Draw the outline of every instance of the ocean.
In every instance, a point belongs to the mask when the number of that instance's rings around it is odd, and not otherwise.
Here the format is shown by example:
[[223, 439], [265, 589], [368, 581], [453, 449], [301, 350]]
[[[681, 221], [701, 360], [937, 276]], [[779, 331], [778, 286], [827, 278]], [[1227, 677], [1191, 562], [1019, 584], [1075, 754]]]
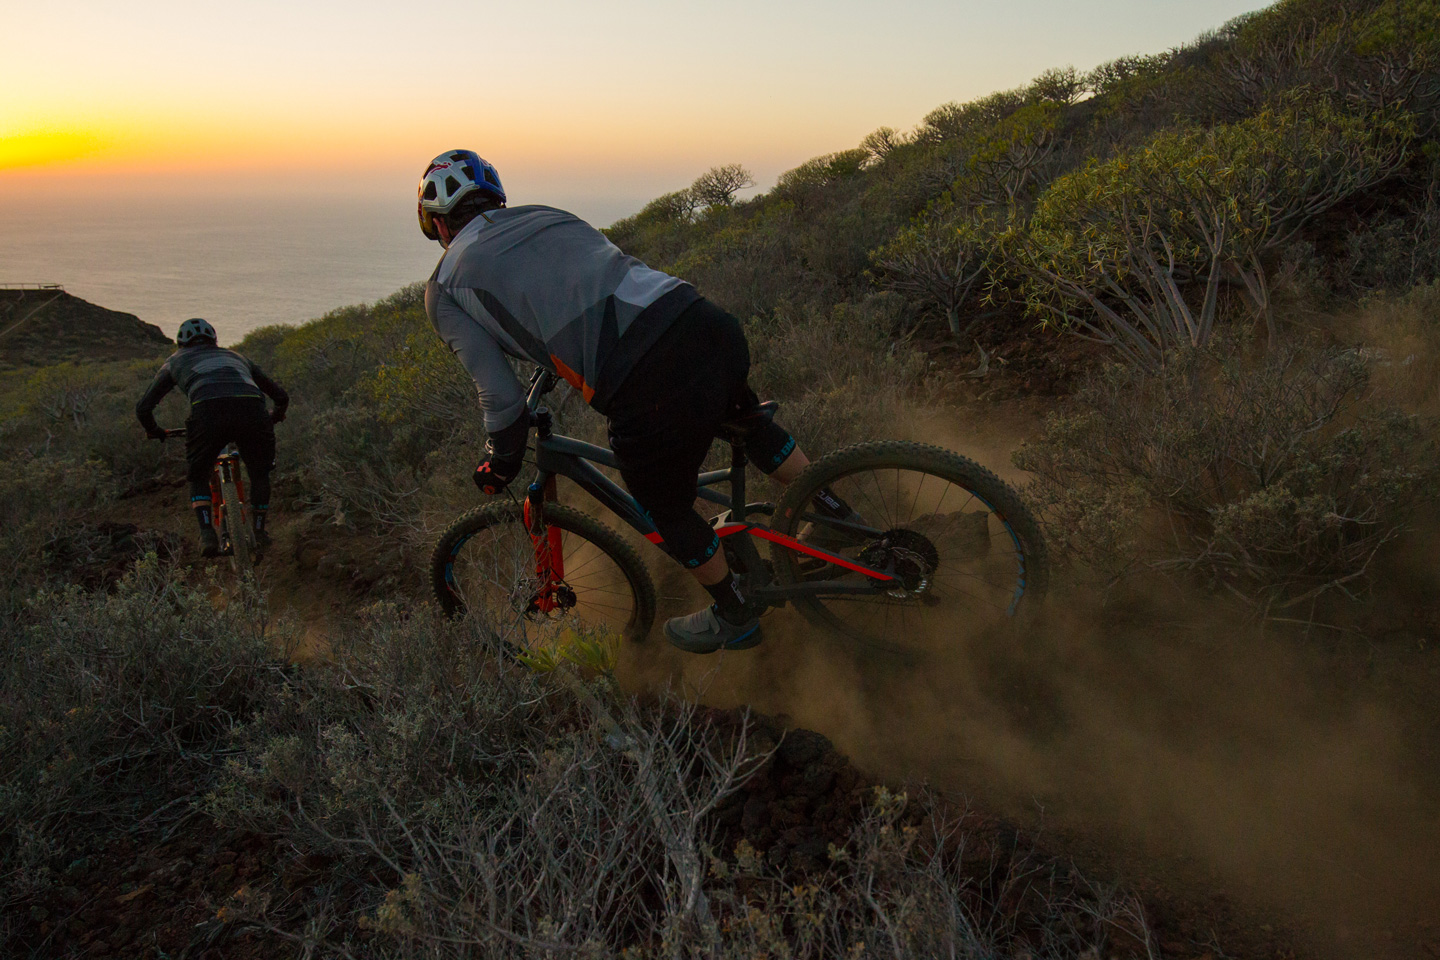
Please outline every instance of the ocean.
[[106, 308], [132, 313], [171, 334], [186, 317], [201, 316], [215, 324], [223, 343], [235, 343], [256, 326], [303, 323], [338, 307], [375, 300], [429, 276], [442, 249], [423, 238], [416, 223], [413, 201], [403, 197], [306, 199], [262, 196], [206, 201], [129, 197], [107, 201], [59, 202], [27, 194], [0, 197], [0, 283], [60, 283], [74, 295]]

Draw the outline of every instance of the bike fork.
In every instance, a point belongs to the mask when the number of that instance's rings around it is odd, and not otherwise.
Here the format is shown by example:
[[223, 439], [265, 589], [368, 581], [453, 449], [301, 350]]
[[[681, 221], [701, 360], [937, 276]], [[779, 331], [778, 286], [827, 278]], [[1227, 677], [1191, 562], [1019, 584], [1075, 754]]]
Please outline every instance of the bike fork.
[[564, 570], [561, 531], [545, 522], [544, 505], [547, 499], [554, 499], [556, 491], [556, 479], [551, 475], [537, 480], [529, 486], [523, 506], [523, 522], [533, 544], [536, 576], [541, 585], [531, 602], [532, 608], [543, 613], [553, 612], [559, 605], [556, 595], [558, 585], [564, 580]]

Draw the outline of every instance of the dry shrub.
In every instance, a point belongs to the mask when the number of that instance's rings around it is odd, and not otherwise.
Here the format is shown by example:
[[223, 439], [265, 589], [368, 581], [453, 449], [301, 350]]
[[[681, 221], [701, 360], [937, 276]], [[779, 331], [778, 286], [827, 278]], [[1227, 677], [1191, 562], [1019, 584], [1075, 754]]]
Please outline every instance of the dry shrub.
[[52, 579], [55, 562], [80, 530], [81, 521], [108, 499], [104, 472], [97, 463], [65, 459], [33, 458], [24, 455], [0, 461], [0, 616], [17, 608], [21, 600]]
[[1392, 403], [1431, 416], [1440, 413], [1440, 279], [1397, 296], [1378, 296], [1367, 299], [1353, 315], [1342, 319], [1340, 328], [1355, 341], [1364, 344], [1364, 354], [1371, 363], [1377, 394]]
[[1437, 449], [1428, 423], [1375, 401], [1366, 353], [1290, 346], [1251, 364], [1235, 351], [1195, 351], [1178, 356], [1153, 377], [1132, 368], [1111, 367], [1091, 378], [1079, 391], [1070, 411], [1049, 417], [1041, 439], [1016, 453], [1016, 464], [1036, 475], [1028, 493], [1045, 514], [1050, 542], [1059, 551], [1114, 576], [1137, 566], [1186, 573], [1269, 608], [1293, 605], [1333, 589], [1352, 592], [1361, 584], [1377, 551], [1404, 531], [1415, 504], [1436, 495]]
[[925, 356], [898, 337], [905, 305], [902, 297], [891, 292], [870, 296], [858, 304], [840, 303], [827, 315], [778, 313], [773, 317], [753, 320], [747, 329], [752, 358], [751, 382], [764, 399], [778, 399], [784, 404], [780, 418], [812, 455], [861, 440], [894, 436], [906, 421], [926, 366]]
[[677, 942], [710, 935], [715, 923], [705, 896], [702, 848], [709, 811], [760, 758], [747, 757], [744, 739], [723, 738], [685, 706], [650, 711], [614, 697], [606, 679], [586, 684], [564, 670], [541, 674], [488, 654], [484, 628], [400, 617], [391, 608], [376, 608], [362, 626], [336, 645], [334, 669], [301, 675], [263, 710], [239, 740], [245, 751], [208, 805], [218, 819], [279, 833], [297, 846], [333, 856], [366, 891], [364, 920], [347, 914], [354, 902], [313, 905], [333, 911], [352, 933], [356, 922], [378, 933], [381, 956], [530, 956], [550, 948], [605, 957], [616, 944]]
[[1090, 884], [1068, 865], [1028, 850], [972, 852], [961, 821], [947, 816], [923, 798], [919, 806], [882, 787], [875, 787], [871, 805], [853, 827], [845, 845], [831, 847], [828, 868], [798, 881], [768, 867], [759, 853], [742, 840], [732, 858], [712, 863], [712, 874], [723, 883], [713, 899], [726, 913], [725, 937], [714, 957], [879, 958], [1087, 958], [1155, 949], [1141, 903], [1120, 888]]
[[955, 821], [908, 807], [905, 798], [881, 791], [827, 867], [807, 877], [781, 872], [747, 844], [717, 854], [718, 808], [769, 757], [749, 740], [749, 727], [675, 701], [645, 704], [621, 697], [604, 673], [587, 682], [562, 665], [541, 674], [493, 655], [485, 625], [400, 617], [391, 607], [376, 607], [337, 643], [333, 666], [294, 676], [237, 738], [240, 753], [206, 807], [221, 823], [259, 830], [331, 865], [329, 879], [301, 903], [252, 892], [226, 907], [234, 918], [262, 924], [296, 942], [308, 956], [423, 958], [574, 956], [650, 958], [1018, 956], [1078, 958], [1131, 936], [1130, 946], [1149, 940], [1137, 905], [1112, 889], [1088, 886], [1061, 863], [1013, 852], [973, 855]]
[[45, 882], [86, 828], [134, 827], [176, 810], [170, 801], [200, 791], [228, 745], [226, 736], [250, 713], [278, 676], [264, 633], [263, 615], [251, 601], [234, 603], [224, 612], [216, 612], [203, 592], [180, 586], [153, 556], [139, 563], [111, 595], [86, 594], [74, 588], [62, 593], [39, 592], [31, 602], [33, 623], [23, 628], [11, 621], [0, 649], [0, 902], [32, 885]]

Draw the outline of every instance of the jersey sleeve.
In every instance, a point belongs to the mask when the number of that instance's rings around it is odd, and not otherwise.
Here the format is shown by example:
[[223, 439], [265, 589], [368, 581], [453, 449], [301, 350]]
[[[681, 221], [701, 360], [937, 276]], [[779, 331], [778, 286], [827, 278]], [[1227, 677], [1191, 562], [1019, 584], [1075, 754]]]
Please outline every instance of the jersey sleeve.
[[268, 376], [253, 361], [249, 361], [251, 374], [257, 386], [274, 401], [277, 409], [283, 412], [289, 407], [289, 393], [279, 384]]
[[155, 432], [159, 429], [152, 413], [162, 399], [173, 389], [176, 384], [167, 362], [161, 368], [151, 385], [137, 404], [136, 409], [137, 418], [149, 434]]
[[487, 432], [494, 434], [514, 425], [525, 412], [525, 391], [510, 365], [504, 350], [482, 324], [463, 309], [446, 291], [433, 288], [427, 293], [427, 308], [437, 333], [456, 356], [475, 382]]

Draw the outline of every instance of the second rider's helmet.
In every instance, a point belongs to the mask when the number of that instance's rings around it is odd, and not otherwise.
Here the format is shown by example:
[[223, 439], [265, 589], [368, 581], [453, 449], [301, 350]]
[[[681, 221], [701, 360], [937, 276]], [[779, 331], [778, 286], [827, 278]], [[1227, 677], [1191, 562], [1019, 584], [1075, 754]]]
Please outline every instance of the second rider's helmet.
[[217, 340], [217, 335], [213, 326], [205, 320], [200, 318], [193, 318], [182, 322], [176, 337], [176, 343], [182, 347], [199, 340], [207, 340], [212, 343]]
[[440, 239], [433, 220], [434, 215], [450, 213], [462, 198], [476, 191], [487, 193], [503, 204], [507, 198], [495, 167], [470, 150], [455, 150], [441, 154], [430, 162], [420, 181], [418, 189], [417, 213], [422, 231], [427, 238], [434, 240]]

